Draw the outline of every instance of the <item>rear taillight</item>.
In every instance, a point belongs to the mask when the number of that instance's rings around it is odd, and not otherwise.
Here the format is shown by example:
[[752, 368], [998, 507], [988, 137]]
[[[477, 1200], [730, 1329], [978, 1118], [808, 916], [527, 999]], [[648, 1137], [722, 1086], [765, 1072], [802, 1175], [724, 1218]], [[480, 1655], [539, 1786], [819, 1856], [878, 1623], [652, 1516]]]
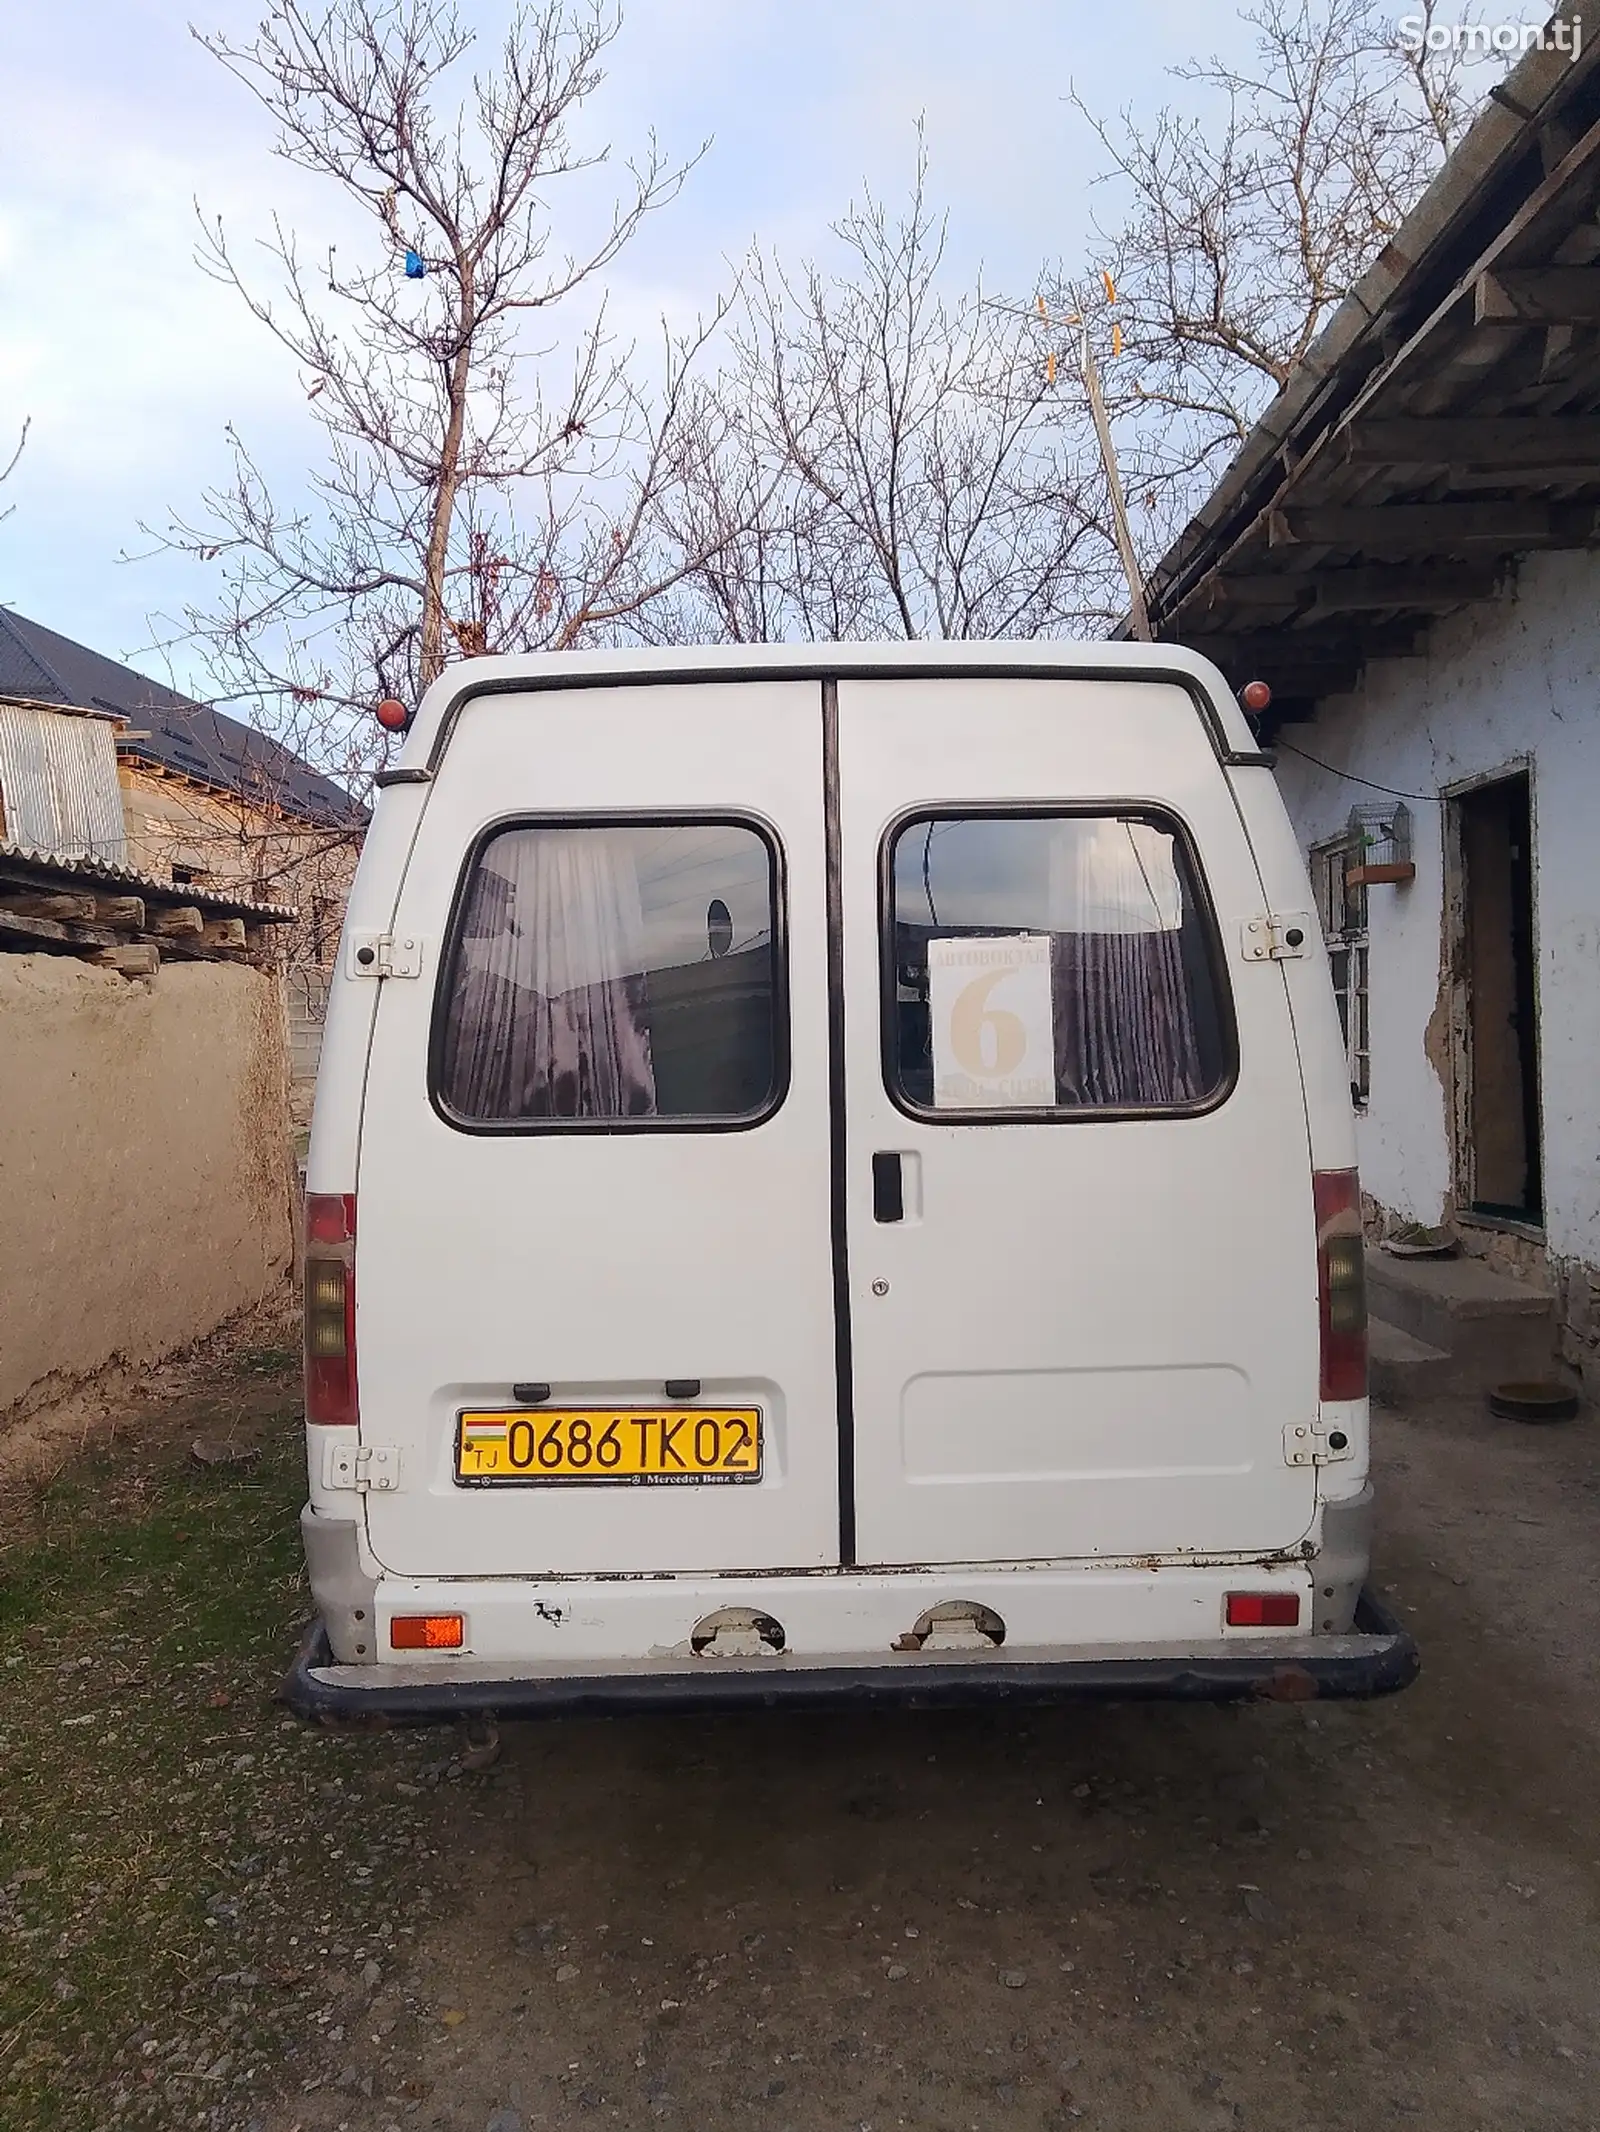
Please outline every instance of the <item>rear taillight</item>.
[[356, 1201], [354, 1195], [311, 1194], [307, 1196], [304, 1313], [306, 1414], [309, 1421], [322, 1424], [354, 1424], [358, 1421], [355, 1342], [355, 1241]]
[[1320, 1397], [1325, 1401], [1357, 1401], [1367, 1396], [1367, 1316], [1364, 1273], [1364, 1252], [1358, 1172], [1352, 1170], [1314, 1173], [1314, 1200], [1317, 1229], [1320, 1325]]

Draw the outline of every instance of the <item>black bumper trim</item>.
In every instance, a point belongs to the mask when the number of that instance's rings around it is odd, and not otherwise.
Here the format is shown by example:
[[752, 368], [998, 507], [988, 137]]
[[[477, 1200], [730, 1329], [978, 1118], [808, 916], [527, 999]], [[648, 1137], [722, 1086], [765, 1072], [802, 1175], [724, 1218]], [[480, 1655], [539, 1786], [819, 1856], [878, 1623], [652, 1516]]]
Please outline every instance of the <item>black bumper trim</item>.
[[1371, 1641], [1367, 1650], [1325, 1657], [1286, 1653], [1281, 1659], [1259, 1655], [1036, 1661], [977, 1660], [916, 1665], [872, 1664], [785, 1670], [729, 1669], [488, 1681], [454, 1681], [442, 1673], [436, 1683], [359, 1687], [318, 1677], [334, 1662], [321, 1621], [313, 1623], [280, 1690], [280, 1699], [298, 1716], [316, 1723], [382, 1728], [471, 1717], [520, 1718], [613, 1716], [649, 1713], [704, 1714], [737, 1709], [939, 1709], [1009, 1704], [1156, 1699], [1203, 1701], [1354, 1699], [1392, 1694], [1410, 1685], [1421, 1669], [1415, 1640], [1369, 1591], [1362, 1591], [1351, 1633]]

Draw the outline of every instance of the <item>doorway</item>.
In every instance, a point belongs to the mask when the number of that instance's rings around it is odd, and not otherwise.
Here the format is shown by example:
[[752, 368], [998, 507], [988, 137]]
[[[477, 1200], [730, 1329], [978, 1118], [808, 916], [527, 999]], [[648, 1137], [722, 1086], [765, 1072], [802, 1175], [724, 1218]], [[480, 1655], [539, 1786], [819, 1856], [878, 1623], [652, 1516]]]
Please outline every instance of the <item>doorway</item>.
[[1478, 1215], [1542, 1226], [1543, 1208], [1539, 1115], [1538, 1034], [1530, 777], [1525, 770], [1477, 785], [1452, 799], [1458, 868], [1457, 941], [1458, 1182], [1462, 1207]]

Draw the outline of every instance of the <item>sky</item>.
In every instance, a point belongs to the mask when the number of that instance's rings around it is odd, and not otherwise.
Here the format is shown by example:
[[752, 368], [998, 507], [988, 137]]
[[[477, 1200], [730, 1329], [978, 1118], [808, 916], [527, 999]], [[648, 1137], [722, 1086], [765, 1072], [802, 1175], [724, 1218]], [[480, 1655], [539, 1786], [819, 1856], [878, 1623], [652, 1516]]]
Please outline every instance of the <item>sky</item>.
[[[196, 510], [205, 488], [226, 476], [228, 422], [288, 489], [312, 462], [318, 444], [294, 364], [230, 291], [208, 281], [195, 264], [196, 211], [222, 218], [244, 254], [279, 214], [315, 252], [340, 225], [333, 189], [275, 160], [266, 118], [190, 34], [189, 24], [247, 36], [261, 0], [38, 0], [8, 14], [6, 124], [0, 131], [0, 465], [25, 417], [32, 423], [22, 459], [0, 494], [0, 602], [100, 650], [194, 686], [198, 671], [182, 651], [154, 653], [166, 616], [202, 591], [198, 564], [167, 554], [141, 529]], [[609, 273], [612, 321], [630, 334], [707, 309], [753, 241], [794, 260], [826, 252], [828, 226], [866, 185], [892, 201], [905, 190], [923, 117], [935, 200], [949, 210], [951, 275], [1028, 295], [1044, 262], [1092, 253], [1098, 147], [1067, 99], [1074, 88], [1095, 111], [1149, 113], [1184, 93], [1166, 71], [1186, 59], [1247, 48], [1233, 0], [629, 0], [604, 84], [585, 113], [595, 139], [623, 157], [653, 131], [678, 156], [710, 143], [683, 191]], [[492, 44], [505, 9], [465, 0], [462, 11]]]

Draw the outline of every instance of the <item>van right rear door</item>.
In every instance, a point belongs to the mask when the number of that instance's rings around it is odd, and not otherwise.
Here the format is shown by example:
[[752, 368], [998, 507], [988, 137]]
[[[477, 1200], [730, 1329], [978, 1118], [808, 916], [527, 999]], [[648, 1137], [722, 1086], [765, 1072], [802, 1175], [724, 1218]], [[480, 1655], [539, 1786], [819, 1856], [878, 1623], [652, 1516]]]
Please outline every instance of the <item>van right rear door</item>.
[[1200, 1556], [1292, 1549], [1312, 1526], [1316, 1470], [1286, 1464], [1284, 1429], [1314, 1419], [1318, 1405], [1317, 1267], [1307, 1112], [1282, 967], [1242, 958], [1242, 926], [1266, 909], [1261, 879], [1223, 768], [1189, 692], [1154, 680], [929, 676], [838, 683], [838, 772], [842, 871], [855, 1559], [890, 1564]]

